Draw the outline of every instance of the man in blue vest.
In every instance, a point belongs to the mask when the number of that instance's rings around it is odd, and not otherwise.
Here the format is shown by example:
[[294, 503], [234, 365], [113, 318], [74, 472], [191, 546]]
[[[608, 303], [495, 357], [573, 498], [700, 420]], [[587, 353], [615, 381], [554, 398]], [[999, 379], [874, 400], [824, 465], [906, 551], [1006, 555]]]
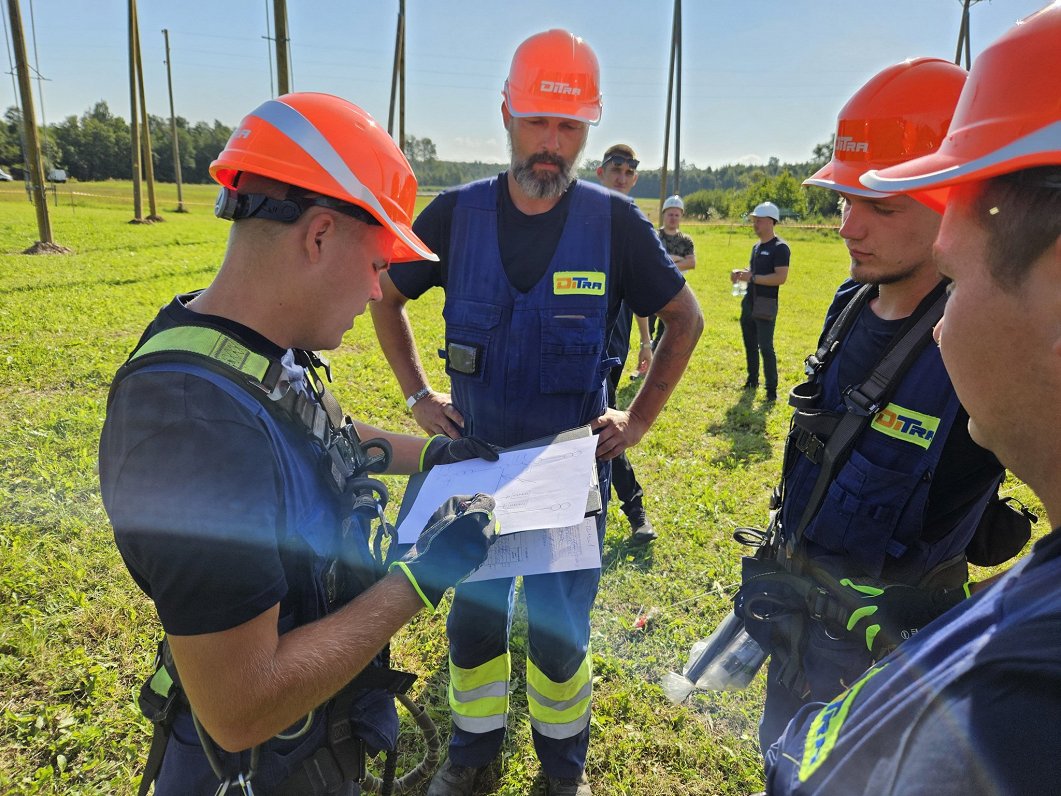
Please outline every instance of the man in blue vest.
[[[935, 336], [955, 389], [968, 411], [971, 437], [991, 451], [1038, 494], [1055, 529], [1000, 579], [916, 634], [827, 705], [809, 705], [796, 716], [767, 757], [768, 794], [1054, 794], [1061, 776], [1061, 532], [1061, 402], [1061, 163], [1061, 89], [1056, 79], [1061, 67], [1061, 3], [1056, 2], [1023, 21], [983, 51], [973, 64], [947, 136], [938, 152], [862, 176], [866, 188], [891, 194], [933, 191], [947, 203], [934, 251], [939, 273], [950, 281], [948, 303]], [[866, 601], [885, 606], [894, 588]]]
[[[833, 159], [805, 183], [837, 191], [843, 202], [840, 234], [849, 249], [851, 278], [839, 288], [830, 307], [819, 352], [808, 360], [808, 381], [794, 390], [790, 402], [796, 409], [784, 459], [777, 555], [787, 573], [868, 590], [896, 583], [920, 588], [927, 595], [947, 593], [937, 612], [960, 596], [968, 575], [965, 550], [1004, 471], [994, 456], [970, 440], [963, 411], [931, 338], [931, 312], [941, 312], [945, 286], [936, 271], [931, 249], [942, 217], [932, 197], [896, 195], [866, 189], [858, 179], [868, 169], [888, 166], [935, 150], [942, 141], [967, 74], [961, 68], [939, 59], [916, 59], [888, 67], [865, 84], [840, 111]], [[833, 698], [879, 658], [880, 645], [844, 627], [845, 623], [814, 609], [815, 617], [792, 611], [783, 621], [747, 621], [748, 630], [772, 653], [759, 741], [765, 753], [803, 703]], [[890, 380], [880, 375], [890, 352], [906, 350], [911, 350]], [[746, 577], [745, 596], [761, 588], [761, 580]], [[887, 380], [879, 405], [874, 389]], [[854, 423], [846, 448], [837, 445]]]
[[[234, 222], [222, 266], [207, 289], [178, 296], [158, 314], [114, 380], [100, 444], [99, 468], [102, 494], [118, 547], [133, 578], [152, 600], [167, 636], [159, 668], [142, 691], [142, 703], [157, 729], [140, 794], [156, 779], [155, 794], [212, 794], [229, 789], [272, 794], [356, 793], [366, 750], [393, 750], [398, 727], [392, 696], [408, 687], [408, 677], [388, 669], [384, 648], [391, 636], [426, 604], [434, 609], [444, 592], [481, 563], [493, 538], [492, 501], [484, 496], [448, 504], [410, 552], [387, 575], [369, 551], [369, 524], [386, 489], [368, 477], [389, 465], [392, 472], [414, 473], [419, 467], [495, 453], [482, 444], [396, 435], [347, 420], [316, 374], [323, 362], [311, 351], [335, 348], [369, 302], [380, 298], [379, 278], [392, 260], [432, 258], [432, 253], [409, 229], [417, 183], [402, 153], [365, 111], [336, 96], [302, 93], [267, 101], [245, 117], [210, 170], [222, 187], [216, 213]], [[376, 438], [362, 447], [357, 435]]]
[[[598, 123], [601, 111], [598, 61], [587, 43], [564, 30], [553, 30], [527, 38], [517, 49], [503, 93], [502, 114], [513, 158], [509, 172], [440, 195], [418, 217], [414, 230], [440, 255], [440, 263], [395, 268], [383, 282], [384, 299], [372, 310], [378, 336], [416, 419], [424, 429], [457, 437], [469, 433], [504, 448], [589, 423], [598, 432], [597, 455], [602, 498], [609, 493], [609, 461], [643, 438], [680, 379], [703, 326], [699, 308], [683, 278], [664, 253], [648, 221], [628, 198], [574, 178], [590, 124]], [[589, 617], [601, 573], [597, 569], [529, 576], [522, 580], [528, 608], [528, 698], [534, 744], [551, 794], [590, 794], [584, 771], [588, 746], [592, 676], [589, 653]], [[509, 579], [465, 584], [456, 594], [449, 618], [451, 737], [448, 759], [428, 790], [432, 796], [473, 793], [476, 774], [496, 757], [504, 738], [511, 666], [507, 642], [515, 583]], [[657, 313], [669, 323], [640, 391], [627, 411], [607, 409], [605, 380], [616, 361], [606, 355], [607, 336], [624, 299], [638, 316]], [[445, 360], [453, 397], [429, 389], [403, 305], [437, 284], [445, 289]], [[604, 536], [604, 512], [598, 519], [598, 537]]]

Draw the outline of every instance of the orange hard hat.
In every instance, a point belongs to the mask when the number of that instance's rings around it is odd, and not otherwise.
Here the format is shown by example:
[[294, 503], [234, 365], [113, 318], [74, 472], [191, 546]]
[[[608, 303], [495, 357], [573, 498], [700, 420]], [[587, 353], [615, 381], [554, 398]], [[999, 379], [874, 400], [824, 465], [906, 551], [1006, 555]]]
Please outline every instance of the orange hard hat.
[[595, 125], [600, 121], [602, 109], [598, 61], [593, 51], [584, 40], [562, 29], [553, 29], [532, 36], [519, 45], [513, 57], [509, 74], [504, 86], [503, 95], [510, 114], [515, 117], [550, 116], [567, 118]]
[[412, 232], [411, 225], [418, 184], [409, 163], [396, 144], [366, 111], [341, 98], [323, 93], [290, 93], [264, 103], [244, 117], [209, 170], [212, 177], [223, 186], [234, 190], [241, 171], [270, 178], [325, 196], [348, 202], [365, 210], [394, 235], [392, 262], [439, 258]]
[[[933, 58], [919, 58], [904, 61], [886, 68], [869, 80], [845, 105], [839, 113], [832, 160], [803, 183], [827, 188], [859, 196], [879, 198], [890, 194], [865, 188], [858, 179], [868, 170], [886, 168], [936, 151], [944, 139], [967, 76], [966, 70], [945, 60]], [[928, 197], [916, 196], [934, 209], [942, 210], [943, 205]]]
[[1035, 167], [1061, 164], [1061, 2], [1056, 1], [1020, 22], [983, 51], [974, 62], [944, 143], [936, 153], [901, 165], [865, 174], [863, 183], [876, 191], [903, 192], [937, 189]]

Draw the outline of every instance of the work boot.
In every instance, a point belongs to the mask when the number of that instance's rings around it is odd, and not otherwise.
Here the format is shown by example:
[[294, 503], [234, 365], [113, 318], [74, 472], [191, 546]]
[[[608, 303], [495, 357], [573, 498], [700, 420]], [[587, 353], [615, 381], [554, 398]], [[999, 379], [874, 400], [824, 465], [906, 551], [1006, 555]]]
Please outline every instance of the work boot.
[[766, 388], [765, 400], [768, 402], [775, 402], [777, 399], [777, 395], [776, 388]]
[[453, 764], [448, 757], [432, 778], [426, 796], [472, 796], [476, 778], [482, 769]]
[[642, 546], [656, 539], [657, 535], [647, 517], [643, 514], [630, 519], [633, 533], [630, 539], [630, 544], [637, 546]]
[[583, 772], [578, 778], [548, 778], [547, 783], [547, 792], [548, 796], [592, 796], [592, 791], [588, 779]]
[[748, 377], [742, 386], [741, 390], [756, 390], [758, 387], [758, 380], [751, 377]]

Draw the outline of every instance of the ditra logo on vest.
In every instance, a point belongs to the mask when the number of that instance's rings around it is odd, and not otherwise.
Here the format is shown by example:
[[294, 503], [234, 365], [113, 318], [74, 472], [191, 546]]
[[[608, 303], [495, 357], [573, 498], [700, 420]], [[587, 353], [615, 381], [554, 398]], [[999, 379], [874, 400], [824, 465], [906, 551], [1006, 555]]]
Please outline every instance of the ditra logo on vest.
[[916, 444], [926, 449], [931, 445], [939, 425], [939, 418], [909, 410], [891, 402], [875, 416], [871, 424], [872, 428], [892, 437]]
[[605, 274], [601, 272], [556, 272], [553, 278], [553, 295], [577, 294], [588, 295], [603, 295], [605, 291]]

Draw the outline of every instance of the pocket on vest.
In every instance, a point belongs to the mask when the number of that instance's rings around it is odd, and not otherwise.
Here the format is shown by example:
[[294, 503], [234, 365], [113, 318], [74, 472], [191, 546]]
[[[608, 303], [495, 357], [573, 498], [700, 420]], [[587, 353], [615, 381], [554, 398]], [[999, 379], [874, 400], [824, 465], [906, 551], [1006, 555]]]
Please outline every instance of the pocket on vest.
[[542, 394], [586, 393], [601, 389], [602, 381], [600, 366], [604, 340], [604, 316], [598, 311], [584, 314], [557, 315], [552, 312], [543, 312], [541, 318], [541, 349], [540, 386]]
[[447, 303], [443, 312], [446, 323], [445, 349], [439, 352], [445, 361], [445, 369], [450, 378], [467, 379], [480, 383], [490, 383], [491, 349], [502, 314], [502, 308], [488, 303], [465, 300], [454, 300]]
[[858, 568], [870, 576], [880, 576], [887, 554], [898, 558], [907, 548], [895, 538], [898, 524], [921, 478], [921, 471], [904, 472], [887, 469], [873, 464], [857, 451], [852, 451], [850, 458], [829, 488], [818, 514], [805, 531], [806, 538], [834, 552], [846, 554]]

